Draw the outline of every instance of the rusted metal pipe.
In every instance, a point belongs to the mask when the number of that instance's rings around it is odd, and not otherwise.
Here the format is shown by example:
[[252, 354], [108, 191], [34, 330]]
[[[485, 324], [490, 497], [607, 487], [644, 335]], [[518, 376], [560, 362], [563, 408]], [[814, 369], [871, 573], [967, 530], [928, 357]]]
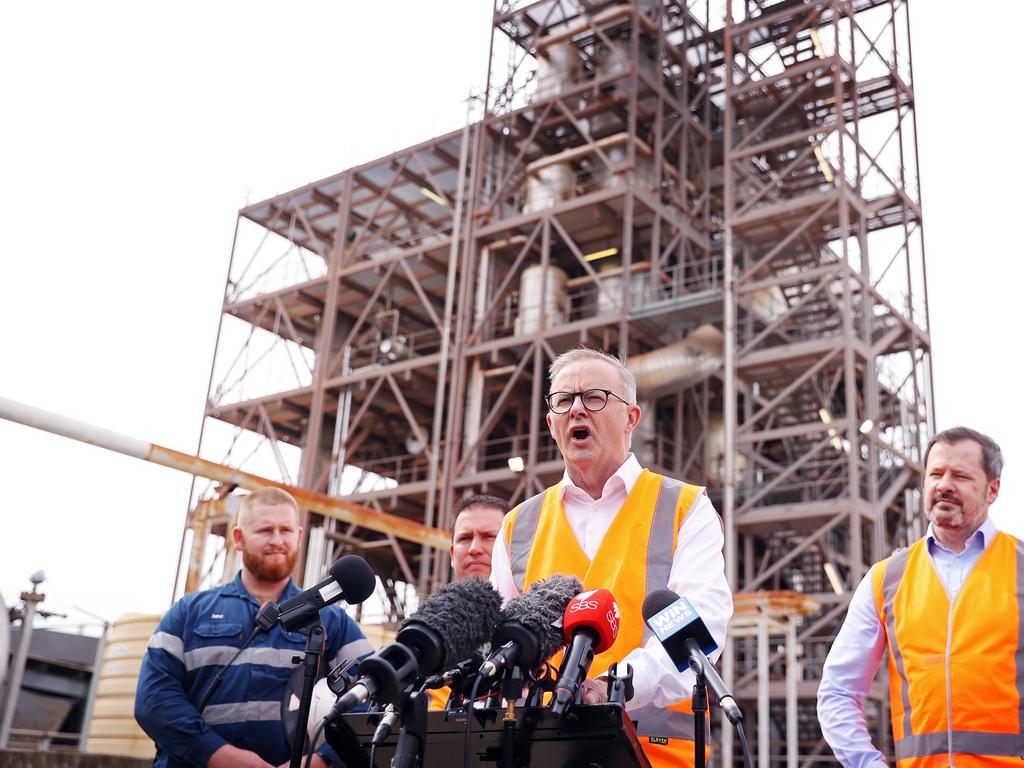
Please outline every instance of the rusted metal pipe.
[[293, 495], [300, 506], [321, 515], [416, 543], [442, 549], [449, 548], [450, 536], [447, 532], [402, 517], [305, 489], [292, 486], [102, 428], [5, 398], [0, 397], [0, 418], [52, 433], [216, 481], [234, 485], [250, 491], [269, 486], [281, 488]]

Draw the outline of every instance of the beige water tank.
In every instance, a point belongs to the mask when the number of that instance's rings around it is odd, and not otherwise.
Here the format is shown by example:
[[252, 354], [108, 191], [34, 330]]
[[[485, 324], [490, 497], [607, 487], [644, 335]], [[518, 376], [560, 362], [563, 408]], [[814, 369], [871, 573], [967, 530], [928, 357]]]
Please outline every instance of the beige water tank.
[[[556, 266], [533, 265], [524, 269], [521, 276], [519, 294], [519, 314], [515, 321], [515, 335], [525, 335], [541, 331], [542, 317], [548, 329], [561, 324], [565, 321], [567, 302], [567, 285], [568, 277], [565, 271]], [[544, 302], [542, 307], [541, 298], [544, 291]]]
[[155, 745], [136, 723], [133, 715], [136, 688], [141, 664], [150, 638], [161, 619], [161, 615], [143, 614], [128, 614], [115, 621], [111, 626], [98, 673], [98, 681], [92, 719], [89, 727], [86, 750], [89, 753], [127, 756], [151, 759], [155, 756]]

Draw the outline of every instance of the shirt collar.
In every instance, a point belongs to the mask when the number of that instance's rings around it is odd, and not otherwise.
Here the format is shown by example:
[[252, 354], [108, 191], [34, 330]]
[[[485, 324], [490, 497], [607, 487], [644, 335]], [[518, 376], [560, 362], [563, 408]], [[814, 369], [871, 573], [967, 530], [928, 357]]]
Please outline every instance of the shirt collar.
[[[626, 459], [607, 481], [602, 489], [601, 498], [605, 497], [611, 489], [617, 485], [623, 488], [627, 497], [643, 470], [641, 466], [633, 453], [629, 453]], [[566, 469], [559, 484], [559, 491], [560, 499], [564, 500], [567, 493], [574, 490], [580, 493], [586, 493], [574, 484]]]
[[[984, 551], [991, 543], [998, 531], [990, 515], [986, 517], [982, 524], [968, 539], [965, 543], [965, 552], [969, 549], [976, 549]], [[933, 526], [930, 521], [925, 536], [929, 551], [933, 553], [937, 547], [947, 552], [951, 551], [936, 538]]]
[[[233, 580], [224, 585], [221, 594], [226, 595], [255, 600], [247, 591], [241, 579], [241, 570], [240, 568]], [[294, 583], [290, 576], [288, 582], [278, 602], [281, 602], [301, 592]]]

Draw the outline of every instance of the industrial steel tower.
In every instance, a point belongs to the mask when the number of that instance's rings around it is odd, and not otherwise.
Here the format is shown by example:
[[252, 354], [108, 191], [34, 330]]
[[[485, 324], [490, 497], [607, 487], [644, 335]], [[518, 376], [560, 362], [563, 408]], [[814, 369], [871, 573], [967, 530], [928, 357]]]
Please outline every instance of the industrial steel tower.
[[[489, 492], [520, 501], [556, 481], [563, 467], [544, 423], [545, 370], [553, 356], [580, 343], [620, 353], [636, 374], [644, 418], [633, 448], [646, 467], [707, 486], [726, 524], [727, 568], [738, 602], [724, 666], [758, 736], [758, 766], [832, 761], [817, 729], [813, 701], [821, 664], [852, 592], [872, 562], [920, 533], [919, 489], [923, 443], [932, 430], [931, 368], [907, 2], [897, 0], [736, 2], [721, 8], [678, 0], [539, 0], [499, 3], [494, 12], [487, 85], [477, 116], [462, 129], [240, 210], [204, 429], [204, 449], [230, 464], [270, 467], [281, 480], [346, 499], [343, 519], [310, 517], [306, 573], [317, 575], [342, 550], [367, 555], [385, 584], [388, 620], [400, 617], [413, 588], [422, 594], [447, 579], [448, 558], [431, 527], [446, 528], [452, 503], [467, 492]], [[229, 556], [208, 567], [232, 508], [231, 487], [210, 487], [196, 493], [188, 588], [232, 568]], [[889, 726], [880, 687], [869, 703], [869, 720], [883, 744]], [[382, 525], [379, 512], [396, 514], [408, 524]], [[734, 760], [726, 729], [722, 760]]]

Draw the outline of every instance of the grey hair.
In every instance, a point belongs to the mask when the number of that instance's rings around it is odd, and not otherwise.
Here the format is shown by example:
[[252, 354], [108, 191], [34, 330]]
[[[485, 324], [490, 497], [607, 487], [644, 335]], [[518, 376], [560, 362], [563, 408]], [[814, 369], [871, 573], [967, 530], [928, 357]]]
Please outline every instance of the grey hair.
[[594, 360], [606, 362], [618, 370], [625, 391], [624, 395], [626, 400], [632, 404], [636, 404], [636, 380], [634, 375], [626, 366], [621, 357], [598, 350], [581, 346], [567, 351], [556, 356], [552, 361], [549, 368], [549, 377], [552, 384], [563, 369], [569, 365], [581, 361]]
[[931, 449], [936, 443], [953, 444], [968, 440], [977, 443], [981, 448], [983, 456], [983, 464], [988, 481], [999, 478], [1004, 465], [1003, 455], [999, 445], [990, 437], [970, 428], [962, 426], [957, 426], [938, 433], [929, 442], [923, 459], [926, 465]]

